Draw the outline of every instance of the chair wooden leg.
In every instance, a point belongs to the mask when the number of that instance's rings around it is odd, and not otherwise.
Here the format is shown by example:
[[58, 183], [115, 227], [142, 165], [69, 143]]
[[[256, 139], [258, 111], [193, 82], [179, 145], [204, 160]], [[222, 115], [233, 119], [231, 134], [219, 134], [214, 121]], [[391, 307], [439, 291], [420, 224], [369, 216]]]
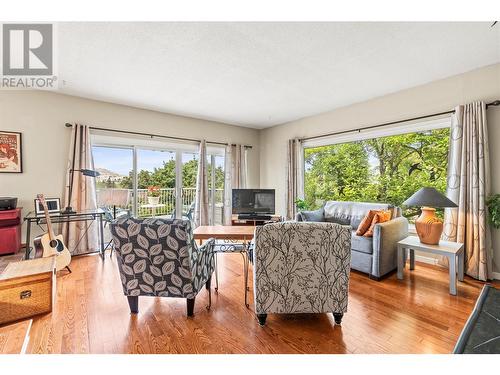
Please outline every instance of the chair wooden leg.
[[338, 313], [333, 313], [334, 319], [336, 324], [340, 325], [342, 321], [343, 315], [344, 314]]
[[210, 310], [211, 306], [211, 275], [206, 282], [206, 289], [208, 290], [208, 294], [209, 302], [206, 308], [208, 309], [206, 310]]
[[265, 325], [267, 317], [267, 314], [257, 314], [257, 317], [260, 325], [263, 326]]
[[190, 317], [194, 315], [194, 312], [195, 298], [191, 298], [193, 299], [187, 299], [187, 316]]
[[131, 313], [136, 314], [138, 313], [138, 296], [127, 296], [128, 301]]

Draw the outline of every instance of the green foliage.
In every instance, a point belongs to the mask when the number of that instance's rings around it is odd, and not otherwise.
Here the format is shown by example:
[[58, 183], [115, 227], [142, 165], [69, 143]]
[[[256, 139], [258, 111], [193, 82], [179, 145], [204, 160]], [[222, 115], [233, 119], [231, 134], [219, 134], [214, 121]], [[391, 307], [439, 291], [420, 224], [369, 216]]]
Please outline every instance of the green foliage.
[[301, 199], [296, 199], [294, 203], [295, 203], [297, 209], [300, 211], [308, 210], [309, 205], [308, 205], [306, 201]]
[[[423, 186], [434, 187], [443, 193], [446, 188], [446, 183], [449, 128], [416, 133], [412, 133], [320, 147], [305, 149], [305, 199], [310, 208], [317, 208], [326, 200], [377, 202], [383, 202], [401, 206], [402, 202]], [[418, 214], [419, 209], [413, 207], [405, 209], [404, 216], [411, 218]]]
[[489, 221], [493, 226], [496, 230], [500, 228], [500, 194], [495, 194], [487, 198], [486, 203], [488, 209], [489, 217], [488, 215]]
[[[163, 163], [163, 167], [156, 168], [152, 171], [142, 170], [139, 171], [137, 176], [138, 180], [138, 189], [146, 189], [150, 186], [157, 186], [161, 188], [175, 188], [175, 160], [170, 160]], [[182, 165], [182, 178], [183, 186], [195, 188], [198, 168], [198, 162], [196, 159], [192, 159]], [[215, 184], [217, 189], [224, 188], [224, 171], [222, 167], [217, 167], [215, 171]], [[123, 178], [120, 183], [120, 187], [131, 189], [133, 188], [133, 172], [131, 171], [128, 176]], [[209, 179], [210, 178], [211, 168], [210, 162], [207, 166]]]

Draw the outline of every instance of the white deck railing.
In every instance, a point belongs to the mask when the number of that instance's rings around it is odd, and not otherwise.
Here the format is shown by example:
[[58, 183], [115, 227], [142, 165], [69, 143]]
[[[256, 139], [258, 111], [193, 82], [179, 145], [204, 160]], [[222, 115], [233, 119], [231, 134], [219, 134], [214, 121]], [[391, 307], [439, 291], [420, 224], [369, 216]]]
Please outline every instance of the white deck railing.
[[[114, 206], [125, 209], [133, 209], [133, 189], [103, 188], [97, 188], [97, 200], [99, 206]], [[160, 191], [160, 197], [159, 204], [164, 206], [155, 208], [155, 215], [173, 215], [175, 207], [175, 188], [162, 188]], [[151, 216], [152, 212], [151, 208], [142, 207], [148, 204], [147, 189], [137, 189], [137, 216]], [[182, 188], [182, 197], [183, 215], [186, 214], [195, 198], [196, 192], [196, 188]], [[216, 207], [223, 207], [224, 194], [223, 189], [215, 189], [215, 201]], [[216, 223], [219, 215], [216, 211]], [[211, 190], [208, 195], [211, 196]]]

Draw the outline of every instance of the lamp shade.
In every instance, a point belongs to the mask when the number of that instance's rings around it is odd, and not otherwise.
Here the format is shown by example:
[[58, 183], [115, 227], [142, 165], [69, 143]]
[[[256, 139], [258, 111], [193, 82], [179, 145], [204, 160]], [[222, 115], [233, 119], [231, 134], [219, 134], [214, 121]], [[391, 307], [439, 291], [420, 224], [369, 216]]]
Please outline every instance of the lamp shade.
[[424, 187], [419, 190], [415, 193], [403, 203], [403, 205], [410, 206], [417, 206], [440, 207], [458, 207], [456, 204], [434, 188], [430, 187]]

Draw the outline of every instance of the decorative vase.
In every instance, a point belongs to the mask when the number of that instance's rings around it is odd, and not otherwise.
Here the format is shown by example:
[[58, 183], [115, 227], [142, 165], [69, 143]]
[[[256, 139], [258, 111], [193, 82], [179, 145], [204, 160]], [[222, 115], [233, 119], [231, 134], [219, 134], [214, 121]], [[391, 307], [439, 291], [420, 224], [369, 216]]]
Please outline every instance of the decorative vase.
[[158, 205], [159, 203], [160, 197], [158, 197], [148, 196], [148, 204], [153, 205]]
[[425, 244], [438, 245], [441, 235], [443, 231], [443, 223], [435, 214], [435, 208], [427, 207], [422, 207], [421, 214], [417, 220], [415, 221], [415, 225], [417, 233], [421, 242]]

